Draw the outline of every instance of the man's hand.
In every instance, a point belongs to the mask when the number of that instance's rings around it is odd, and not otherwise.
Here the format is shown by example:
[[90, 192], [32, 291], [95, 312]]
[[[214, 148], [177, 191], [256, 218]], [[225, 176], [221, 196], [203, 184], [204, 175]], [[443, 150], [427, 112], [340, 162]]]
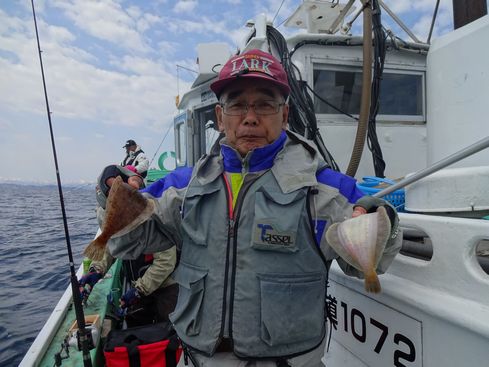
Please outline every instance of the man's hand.
[[367, 213], [367, 210], [364, 208], [360, 206], [355, 206], [352, 214], [352, 218], [354, 218]]
[[391, 229], [396, 229], [399, 221], [397, 214], [395, 210], [390, 203], [382, 199], [371, 196], [364, 196], [355, 203], [353, 212], [352, 216], [353, 218], [363, 214], [375, 212], [379, 206], [384, 206], [389, 217], [391, 224]]
[[92, 289], [97, 282], [101, 279], [103, 275], [99, 272], [95, 271], [90, 271], [90, 272], [82, 276], [79, 281], [79, 288], [80, 294], [82, 298], [83, 299], [88, 296], [91, 292]]
[[123, 167], [133, 172], [138, 174], [138, 172], [135, 166], [131, 165], [127, 165]]
[[122, 296], [120, 301], [121, 307], [122, 308], [126, 308], [130, 306], [134, 305], [138, 303], [140, 299], [140, 295], [137, 289], [135, 288], [131, 288]]

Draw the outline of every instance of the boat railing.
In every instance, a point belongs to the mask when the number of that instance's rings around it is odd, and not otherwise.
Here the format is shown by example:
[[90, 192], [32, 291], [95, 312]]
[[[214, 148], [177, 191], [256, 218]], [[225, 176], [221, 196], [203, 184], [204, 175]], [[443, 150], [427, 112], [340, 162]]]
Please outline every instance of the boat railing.
[[398, 254], [385, 274], [379, 276], [382, 291], [379, 295], [364, 293], [362, 280], [344, 275], [340, 268], [334, 262], [330, 272], [330, 286], [328, 290], [328, 309], [333, 301], [337, 325], [332, 334], [331, 346], [324, 358], [328, 366], [341, 366], [346, 364], [350, 367], [392, 365], [393, 359], [402, 365], [430, 367], [437, 366], [486, 365], [489, 358], [489, 319], [489, 275], [483, 270], [477, 251], [479, 245], [489, 240], [489, 220], [406, 213], [399, 213], [401, 227], [426, 235], [428, 246], [432, 247], [431, 258]]

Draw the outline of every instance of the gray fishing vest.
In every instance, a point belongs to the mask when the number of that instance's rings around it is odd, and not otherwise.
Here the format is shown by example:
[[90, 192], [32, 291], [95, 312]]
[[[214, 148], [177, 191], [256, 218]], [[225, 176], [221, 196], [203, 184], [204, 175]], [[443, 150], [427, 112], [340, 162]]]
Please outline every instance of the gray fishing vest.
[[282, 357], [301, 354], [317, 347], [323, 340], [325, 333], [325, 299], [327, 270], [319, 255], [312, 233], [307, 207], [308, 186], [283, 194], [271, 170], [267, 172], [246, 189], [242, 189], [236, 206], [234, 228], [229, 218], [227, 193], [222, 175], [203, 184], [196, 177], [191, 181], [184, 200], [182, 226], [183, 245], [179, 265], [173, 276], [180, 286], [177, 307], [170, 317], [180, 338], [190, 347], [211, 356], [223, 337], [231, 338], [235, 355], [245, 358], [265, 358]]

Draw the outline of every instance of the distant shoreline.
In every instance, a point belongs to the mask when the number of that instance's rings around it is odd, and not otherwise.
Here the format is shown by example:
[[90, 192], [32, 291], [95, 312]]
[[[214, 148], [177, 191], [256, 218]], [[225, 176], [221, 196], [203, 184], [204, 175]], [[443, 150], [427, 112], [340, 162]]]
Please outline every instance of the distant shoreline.
[[[46, 183], [41, 182], [23, 181], [9, 181], [5, 180], [7, 181], [0, 181], [0, 185], [19, 186], [42, 187], [57, 186], [57, 184], [52, 182]], [[90, 189], [95, 187], [96, 183], [94, 182], [86, 183], [88, 182], [81, 182], [79, 183], [62, 183], [62, 187], [71, 188], [75, 187], [80, 188], [90, 188]]]

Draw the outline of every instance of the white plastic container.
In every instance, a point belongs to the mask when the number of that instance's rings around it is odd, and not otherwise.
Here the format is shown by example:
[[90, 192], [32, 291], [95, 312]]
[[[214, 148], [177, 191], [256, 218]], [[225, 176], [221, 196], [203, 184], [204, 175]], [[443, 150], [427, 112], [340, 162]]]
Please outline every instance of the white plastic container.
[[481, 166], [479, 167], [472, 167], [444, 169], [434, 173], [410, 185], [405, 188], [405, 207], [407, 211], [430, 213], [457, 212], [473, 212], [489, 210], [489, 166]]

